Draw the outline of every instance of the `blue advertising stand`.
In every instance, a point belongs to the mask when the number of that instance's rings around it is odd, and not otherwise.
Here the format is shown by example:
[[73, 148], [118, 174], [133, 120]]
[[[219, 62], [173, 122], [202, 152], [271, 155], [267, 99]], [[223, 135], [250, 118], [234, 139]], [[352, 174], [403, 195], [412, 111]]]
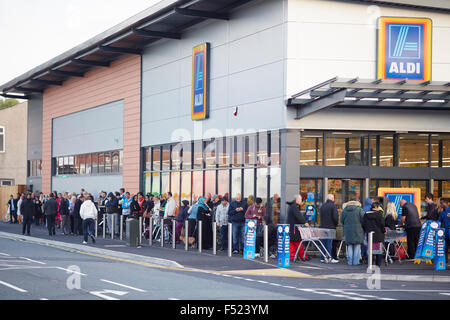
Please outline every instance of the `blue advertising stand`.
[[421, 229], [418, 243], [415, 255], [414, 260], [419, 261], [417, 262], [424, 260], [422, 256], [423, 249], [425, 240], [427, 236], [430, 226], [431, 221], [429, 220], [427, 220], [424, 224], [423, 222]]
[[434, 254], [435, 250], [434, 248], [435, 244], [435, 237], [439, 227], [439, 223], [434, 221], [430, 223], [430, 224], [428, 232], [425, 237], [424, 239], [422, 253], [422, 258], [426, 259], [430, 259], [430, 260], [434, 258]]
[[307, 221], [313, 221], [315, 226], [315, 224], [317, 220], [316, 214], [316, 210], [314, 206], [315, 205], [306, 205], [305, 209], [306, 209], [305, 213], [305, 217]]
[[256, 236], [256, 232], [257, 220], [251, 220], [247, 219], [245, 225], [245, 233], [244, 254], [244, 259], [253, 259], [255, 258]]
[[446, 270], [445, 257], [446, 252], [445, 251], [445, 242], [444, 229], [438, 229], [436, 233], [436, 238], [435, 243], [434, 254], [433, 269], [436, 270]]
[[290, 266], [290, 225], [286, 224], [278, 224], [277, 227], [278, 252], [277, 255], [277, 267], [285, 267], [285, 268]]

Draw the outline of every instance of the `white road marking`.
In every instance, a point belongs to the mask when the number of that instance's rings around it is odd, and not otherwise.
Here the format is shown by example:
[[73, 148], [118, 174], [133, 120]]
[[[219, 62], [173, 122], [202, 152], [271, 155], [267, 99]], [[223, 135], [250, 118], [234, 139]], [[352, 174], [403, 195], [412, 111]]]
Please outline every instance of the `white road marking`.
[[450, 293], [441, 293], [443, 292], [440, 293], [441, 295], [450, 296]]
[[0, 253], [0, 255], [5, 256], [11, 256], [8, 254], [4, 253]]
[[170, 298], [167, 300], [173, 300], [174, 301], [179, 300], [181, 299], [174, 298]]
[[40, 264], [45, 265], [46, 263], [30, 259], [30, 258], [23, 257], [19, 257], [26, 260], [32, 262]]
[[74, 273], [80, 275], [85, 276], [87, 275], [73, 270], [65, 269], [67, 268], [57, 267], [51, 267], [49, 268], [54, 268], [65, 271], [69, 273]]
[[22, 292], [20, 293], [24, 293], [28, 292], [28, 291], [15, 286], [11, 284], [7, 283], [3, 281], [0, 281], [0, 285], [1, 284], [17, 291]]
[[42, 301], [48, 301], [50, 299], [44, 298], [39, 299]]
[[120, 296], [126, 295], [129, 292], [122, 291], [108, 290], [104, 290], [102, 291], [96, 291], [88, 292], [91, 294], [99, 297], [106, 300], [120, 300], [120, 299], [112, 297], [105, 295], [106, 294], [112, 294]]
[[140, 292], [145, 292], [147, 291], [137, 288], [122, 284], [114, 282], [109, 280], [101, 279], [101, 281], [105, 282], [119, 286], [130, 289]]

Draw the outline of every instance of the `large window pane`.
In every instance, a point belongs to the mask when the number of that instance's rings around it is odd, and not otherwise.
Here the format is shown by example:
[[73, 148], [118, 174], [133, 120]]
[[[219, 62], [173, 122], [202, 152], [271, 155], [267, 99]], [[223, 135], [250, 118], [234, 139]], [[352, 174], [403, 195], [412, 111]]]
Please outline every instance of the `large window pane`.
[[68, 159], [69, 160], [68, 165], [68, 167], [69, 173], [67, 173], [72, 175], [77, 173], [77, 171], [75, 169], [74, 156], [69, 156]]
[[256, 181], [257, 185], [256, 192], [256, 197], [263, 199], [263, 204], [265, 205], [267, 204], [268, 186], [268, 168], [259, 168], [255, 171], [257, 172], [257, 177]]
[[115, 151], [113, 152], [112, 153], [112, 168], [111, 172], [115, 173], [119, 173], [119, 151]]
[[256, 163], [256, 148], [257, 144], [256, 135], [250, 135], [245, 137], [245, 143], [244, 148], [245, 146], [244, 154], [245, 166], [254, 166]]
[[161, 169], [161, 147], [153, 147], [152, 150], [153, 154], [152, 158], [153, 164], [152, 170], [155, 171], [160, 171]]
[[172, 146], [172, 170], [177, 171], [181, 169], [181, 160], [182, 144], [176, 144]]
[[279, 166], [281, 163], [281, 136], [279, 131], [271, 131], [270, 146], [270, 165], [275, 166]]
[[191, 202], [191, 172], [182, 172], [181, 175], [181, 199], [183, 200], [187, 200]]
[[194, 171], [193, 174], [192, 189], [193, 199], [191, 200], [196, 201], [199, 197], [203, 196], [203, 171]]
[[218, 140], [217, 138], [217, 143], [218, 163], [218, 167], [221, 168], [228, 168], [230, 164], [230, 150], [231, 142], [230, 138], [219, 138]]
[[[392, 134], [387, 134], [383, 135], [371, 135], [371, 150], [372, 166], [388, 167], [392, 167], [394, 163], [393, 144], [394, 139]], [[379, 156], [377, 160], [377, 153]]]
[[300, 145], [300, 165], [304, 166], [323, 165], [322, 157], [323, 151], [323, 137], [321, 132], [303, 132], [301, 136]]
[[91, 166], [91, 154], [86, 154], [85, 157], [85, 173], [86, 175], [90, 175], [92, 173]]
[[378, 196], [378, 189], [381, 188], [388, 188], [392, 186], [391, 180], [372, 179], [370, 181], [370, 187], [369, 191], [370, 197], [374, 197]]
[[225, 195], [229, 196], [229, 170], [219, 170], [218, 173], [218, 194], [222, 196], [226, 196]]
[[123, 150], [120, 150], [119, 153], [119, 172], [123, 172], [123, 162], [124, 164]]
[[160, 172], [153, 172], [152, 175], [152, 183], [151, 192], [154, 193], [156, 193], [155, 192], [159, 194], [161, 193], [160, 184], [161, 181]]
[[401, 188], [420, 188], [421, 190], [421, 208], [418, 208], [420, 212], [424, 213], [426, 210], [426, 203], [423, 201], [426, 193], [428, 192], [428, 181], [426, 180], [401, 180], [400, 182]]
[[240, 167], [243, 165], [243, 161], [244, 141], [244, 136], [236, 136], [238, 137], [234, 137], [232, 141], [233, 141], [232, 154], [233, 167]]
[[216, 142], [213, 138], [211, 141], [205, 141], [204, 143], [205, 147], [204, 150], [204, 154], [205, 164], [206, 168], [216, 168]]
[[166, 193], [170, 191], [170, 173], [168, 172], [165, 172], [161, 173], [161, 193], [164, 194], [168, 194]]
[[180, 194], [180, 172], [172, 172], [171, 175], [171, 185], [170, 189], [174, 199], [178, 204], [180, 200], [179, 196]]
[[345, 163], [346, 157], [346, 140], [345, 133], [342, 135], [339, 133], [330, 134], [332, 133], [326, 133], [326, 165], [329, 166], [345, 166], [346, 162]]
[[367, 166], [369, 157], [368, 142], [368, 134], [345, 132], [326, 133], [326, 166]]
[[165, 171], [169, 171], [170, 169], [170, 163], [171, 153], [170, 155], [171, 150], [170, 145], [164, 145], [162, 151], [162, 170]]
[[151, 192], [151, 173], [149, 172], [143, 174], [144, 188], [144, 194], [152, 193]]
[[432, 152], [431, 167], [450, 167], [450, 135], [436, 134], [432, 134]]
[[243, 196], [244, 198], [248, 198], [250, 195], [254, 196], [254, 169], [244, 169], [244, 192]]
[[105, 157], [104, 153], [99, 153], [98, 156], [98, 173], [100, 174], [105, 173]]
[[316, 209], [320, 207], [323, 203], [322, 188], [322, 179], [301, 179], [300, 182], [300, 193], [304, 202], [308, 204], [312, 204], [316, 206]]
[[399, 167], [428, 167], [428, 134], [400, 134], [398, 140], [399, 148], [398, 146], [399, 154]]
[[235, 198], [238, 193], [242, 193], [241, 187], [242, 171], [241, 169], [235, 169], [233, 170], [232, 171], [232, 176], [231, 195], [232, 199], [236, 199]]
[[203, 167], [203, 142], [201, 141], [197, 141], [195, 142], [194, 143], [194, 169], [202, 169]]
[[111, 153], [109, 152], [105, 152], [104, 156], [105, 162], [105, 173], [110, 173], [112, 172], [112, 168]]
[[209, 192], [212, 195], [216, 194], [216, 171], [214, 170], [206, 170], [205, 173], [205, 194], [206, 196]]
[[85, 155], [80, 155], [79, 158], [79, 173], [80, 175], [84, 175], [86, 174], [86, 170]]
[[98, 161], [99, 157], [97, 153], [93, 153], [92, 155], [91, 153], [91, 158], [92, 174], [97, 174], [99, 172]]
[[151, 148], [146, 148], [144, 149], [145, 155], [145, 171], [151, 171]]
[[328, 193], [335, 195], [335, 202], [337, 206], [339, 211], [341, 212], [343, 204], [349, 201], [360, 201], [361, 203], [362, 187], [363, 185], [362, 180], [356, 179], [328, 179]]
[[184, 141], [183, 146], [182, 155], [183, 153], [182, 160], [182, 166], [183, 170], [187, 170], [192, 169], [192, 146], [191, 142], [185, 142]]
[[270, 185], [271, 211], [272, 222], [276, 225], [276, 224], [281, 223], [280, 216], [281, 200], [286, 201], [286, 199], [280, 199], [281, 191], [281, 169], [278, 167], [270, 167]]
[[268, 166], [269, 164], [268, 151], [268, 133], [266, 132], [259, 132], [257, 138], [257, 150], [256, 165], [259, 166]]

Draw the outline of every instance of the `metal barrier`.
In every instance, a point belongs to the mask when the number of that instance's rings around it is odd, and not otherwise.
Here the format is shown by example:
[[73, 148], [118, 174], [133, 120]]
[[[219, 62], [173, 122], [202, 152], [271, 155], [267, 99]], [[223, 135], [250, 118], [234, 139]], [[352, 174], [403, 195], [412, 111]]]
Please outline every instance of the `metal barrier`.
[[139, 218], [139, 238], [138, 236], [139, 242], [139, 246], [141, 246], [142, 242], [142, 230], [143, 222], [143, 218], [141, 215]]
[[111, 214], [111, 229], [110, 227], [111, 233], [111, 239], [114, 239], [114, 224], [115, 220], [114, 222], [115, 215], [113, 214]]
[[198, 249], [201, 254], [202, 251], [202, 222], [200, 219], [198, 222]]
[[188, 251], [189, 249], [189, 231], [188, 233], [189, 226], [189, 222], [187, 219], [185, 222], [185, 251]]
[[232, 257], [232, 223], [228, 223], [228, 256], [231, 257]]
[[301, 247], [304, 242], [309, 242], [305, 250], [304, 248], [304, 253], [303, 260], [306, 256], [306, 254], [311, 243], [317, 248], [320, 253], [325, 259], [324, 259], [327, 263], [331, 261], [332, 257], [320, 239], [335, 239], [336, 235], [336, 230], [334, 229], [315, 228], [311, 227], [306, 227], [303, 225], [294, 225], [299, 230], [302, 240], [299, 245], [295, 254], [294, 261], [296, 261], [298, 257], [298, 253]]
[[264, 260], [267, 264], [268, 261], [269, 253], [268, 234], [268, 226], [266, 225], [264, 225]]
[[216, 255], [217, 253], [217, 223], [215, 222], [212, 223], [213, 239], [213, 255]]
[[373, 256], [373, 236], [374, 232], [373, 231], [369, 233], [368, 234], [368, 270], [372, 270]]
[[160, 217], [160, 241], [161, 247], [164, 247], [164, 221], [163, 217]]
[[106, 232], [107, 222], [106, 215], [104, 212], [102, 220], [103, 228], [103, 237], [105, 240], [106, 236]]
[[[401, 262], [400, 250], [404, 249], [405, 257], [409, 257], [405, 245], [407, 241], [405, 229], [401, 228], [397, 228], [396, 230], [392, 230], [388, 229], [386, 235], [385, 242], [388, 243], [385, 254], [385, 262], [387, 265], [388, 259], [393, 264], [393, 258], [398, 258], [399, 262]], [[392, 257], [390, 254], [390, 249], [393, 244], [394, 246], [394, 254]]]
[[154, 221], [153, 217], [150, 217], [149, 226], [149, 246], [152, 246], [153, 244], [153, 227]]
[[99, 218], [95, 219], [95, 236], [97, 239], [98, 235], [98, 219]]
[[176, 221], [174, 218], [172, 221], [172, 248], [175, 249], [176, 249]]
[[122, 214], [120, 217], [120, 240], [123, 240], [123, 227], [124, 217]]

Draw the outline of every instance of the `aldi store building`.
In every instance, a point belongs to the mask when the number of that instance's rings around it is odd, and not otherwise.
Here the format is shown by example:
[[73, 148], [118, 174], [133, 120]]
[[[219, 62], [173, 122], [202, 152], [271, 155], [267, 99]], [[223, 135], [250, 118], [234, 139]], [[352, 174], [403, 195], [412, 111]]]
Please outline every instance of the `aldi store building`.
[[338, 206], [349, 200], [361, 200], [370, 195], [376, 195], [379, 187], [417, 187], [438, 197], [450, 195], [450, 8], [448, 1], [436, 0], [421, 4], [416, 0], [367, 1], [306, 0], [179, 0], [164, 0], [145, 11], [0, 87], [3, 96], [29, 99], [28, 166], [42, 170], [29, 170], [28, 184], [36, 191], [79, 191], [81, 187], [95, 194], [100, 190], [113, 191], [123, 187], [132, 192], [172, 192], [179, 201], [210, 193], [262, 197], [270, 209], [277, 194], [281, 199], [281, 210], [274, 213], [274, 221], [279, 222], [285, 219], [285, 201], [300, 193], [320, 205], [329, 193], [335, 194]]

